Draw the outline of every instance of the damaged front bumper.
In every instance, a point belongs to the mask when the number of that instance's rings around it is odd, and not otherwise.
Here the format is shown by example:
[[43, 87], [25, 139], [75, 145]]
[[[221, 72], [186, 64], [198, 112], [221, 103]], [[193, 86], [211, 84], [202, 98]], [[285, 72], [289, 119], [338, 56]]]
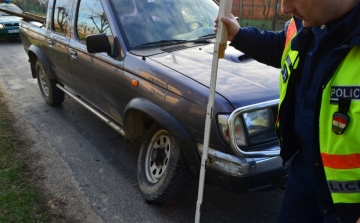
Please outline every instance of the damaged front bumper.
[[[284, 186], [289, 168], [289, 164], [282, 166], [282, 158], [279, 156], [265, 157], [245, 157], [227, 154], [208, 147], [208, 158], [206, 162], [206, 177], [210, 182], [230, 191], [239, 193], [257, 191], [267, 191], [276, 189]], [[198, 152], [202, 155], [203, 145], [199, 143], [197, 145]], [[268, 150], [279, 150], [278, 145]]]

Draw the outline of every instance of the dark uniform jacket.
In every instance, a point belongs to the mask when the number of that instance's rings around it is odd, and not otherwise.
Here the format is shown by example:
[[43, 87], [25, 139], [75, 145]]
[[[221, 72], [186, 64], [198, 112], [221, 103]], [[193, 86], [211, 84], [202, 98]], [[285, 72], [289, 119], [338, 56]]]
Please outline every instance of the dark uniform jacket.
[[[281, 155], [285, 164], [289, 159], [299, 152], [299, 158], [304, 165], [309, 168], [306, 172], [312, 172], [313, 176], [309, 176], [317, 188], [319, 199], [325, 201], [319, 205], [325, 208], [331, 208], [328, 189], [320, 190], [327, 186], [325, 176], [323, 170], [319, 171], [319, 165], [315, 168], [314, 163], [322, 163], [320, 155], [319, 140], [319, 133], [318, 124], [321, 99], [323, 86], [329, 81], [338, 66], [352, 47], [360, 45], [360, 3], [343, 17], [324, 25], [306, 30], [302, 25], [302, 21], [294, 18], [297, 26], [298, 34], [292, 41], [292, 47], [299, 51], [302, 63], [296, 74], [297, 78], [295, 84], [291, 87], [290, 100], [283, 104], [281, 110], [281, 119], [283, 124], [281, 127]], [[249, 27], [241, 28], [235, 38], [230, 45], [243, 52], [258, 61], [277, 68], [281, 68], [281, 60], [283, 51], [285, 46], [287, 24], [284, 29], [278, 32], [268, 31], [260, 31], [253, 27]], [[360, 204], [343, 204], [336, 207], [338, 214], [343, 221], [355, 222], [360, 215]]]

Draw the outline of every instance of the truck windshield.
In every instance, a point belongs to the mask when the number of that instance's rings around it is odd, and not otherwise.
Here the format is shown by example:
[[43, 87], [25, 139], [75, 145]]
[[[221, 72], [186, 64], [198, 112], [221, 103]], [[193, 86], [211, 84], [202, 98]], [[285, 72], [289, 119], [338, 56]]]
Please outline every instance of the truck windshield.
[[159, 44], [163, 43], [167, 40], [180, 40], [189, 41], [207, 37], [214, 37], [214, 31], [214, 20], [218, 12], [218, 5], [212, 0], [112, 0], [121, 24], [122, 30], [131, 49], [141, 45], [143, 46], [149, 43], [154, 43], [159, 42]]

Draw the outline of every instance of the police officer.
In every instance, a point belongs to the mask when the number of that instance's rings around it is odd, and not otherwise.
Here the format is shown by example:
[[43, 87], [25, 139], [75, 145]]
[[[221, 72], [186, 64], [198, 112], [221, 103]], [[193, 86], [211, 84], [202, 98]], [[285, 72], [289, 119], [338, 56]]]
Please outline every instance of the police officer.
[[[221, 21], [228, 26], [228, 38], [230, 45], [262, 63], [280, 68], [281, 72], [279, 79], [280, 87], [280, 100], [278, 116], [276, 127], [281, 148], [281, 154], [284, 164], [291, 161], [291, 166], [278, 222], [339, 222], [360, 223], [360, 40], [360, 0], [282, 0], [281, 8], [284, 14], [292, 13], [293, 17], [281, 32], [261, 31], [253, 27], [240, 27], [234, 17], [228, 18], [222, 17]], [[217, 17], [214, 24], [217, 32]]]

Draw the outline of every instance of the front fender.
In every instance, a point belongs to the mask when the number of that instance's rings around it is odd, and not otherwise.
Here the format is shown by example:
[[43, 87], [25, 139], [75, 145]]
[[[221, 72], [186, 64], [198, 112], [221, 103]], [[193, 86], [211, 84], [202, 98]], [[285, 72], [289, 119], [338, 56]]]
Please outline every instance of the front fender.
[[[181, 123], [165, 110], [152, 102], [142, 98], [137, 98], [131, 100], [127, 105], [124, 112], [124, 120], [130, 111], [134, 110], [142, 112], [155, 121], [170, 133], [172, 136], [181, 141], [188, 141], [192, 139]], [[124, 128], [127, 129], [126, 122], [124, 122]]]

